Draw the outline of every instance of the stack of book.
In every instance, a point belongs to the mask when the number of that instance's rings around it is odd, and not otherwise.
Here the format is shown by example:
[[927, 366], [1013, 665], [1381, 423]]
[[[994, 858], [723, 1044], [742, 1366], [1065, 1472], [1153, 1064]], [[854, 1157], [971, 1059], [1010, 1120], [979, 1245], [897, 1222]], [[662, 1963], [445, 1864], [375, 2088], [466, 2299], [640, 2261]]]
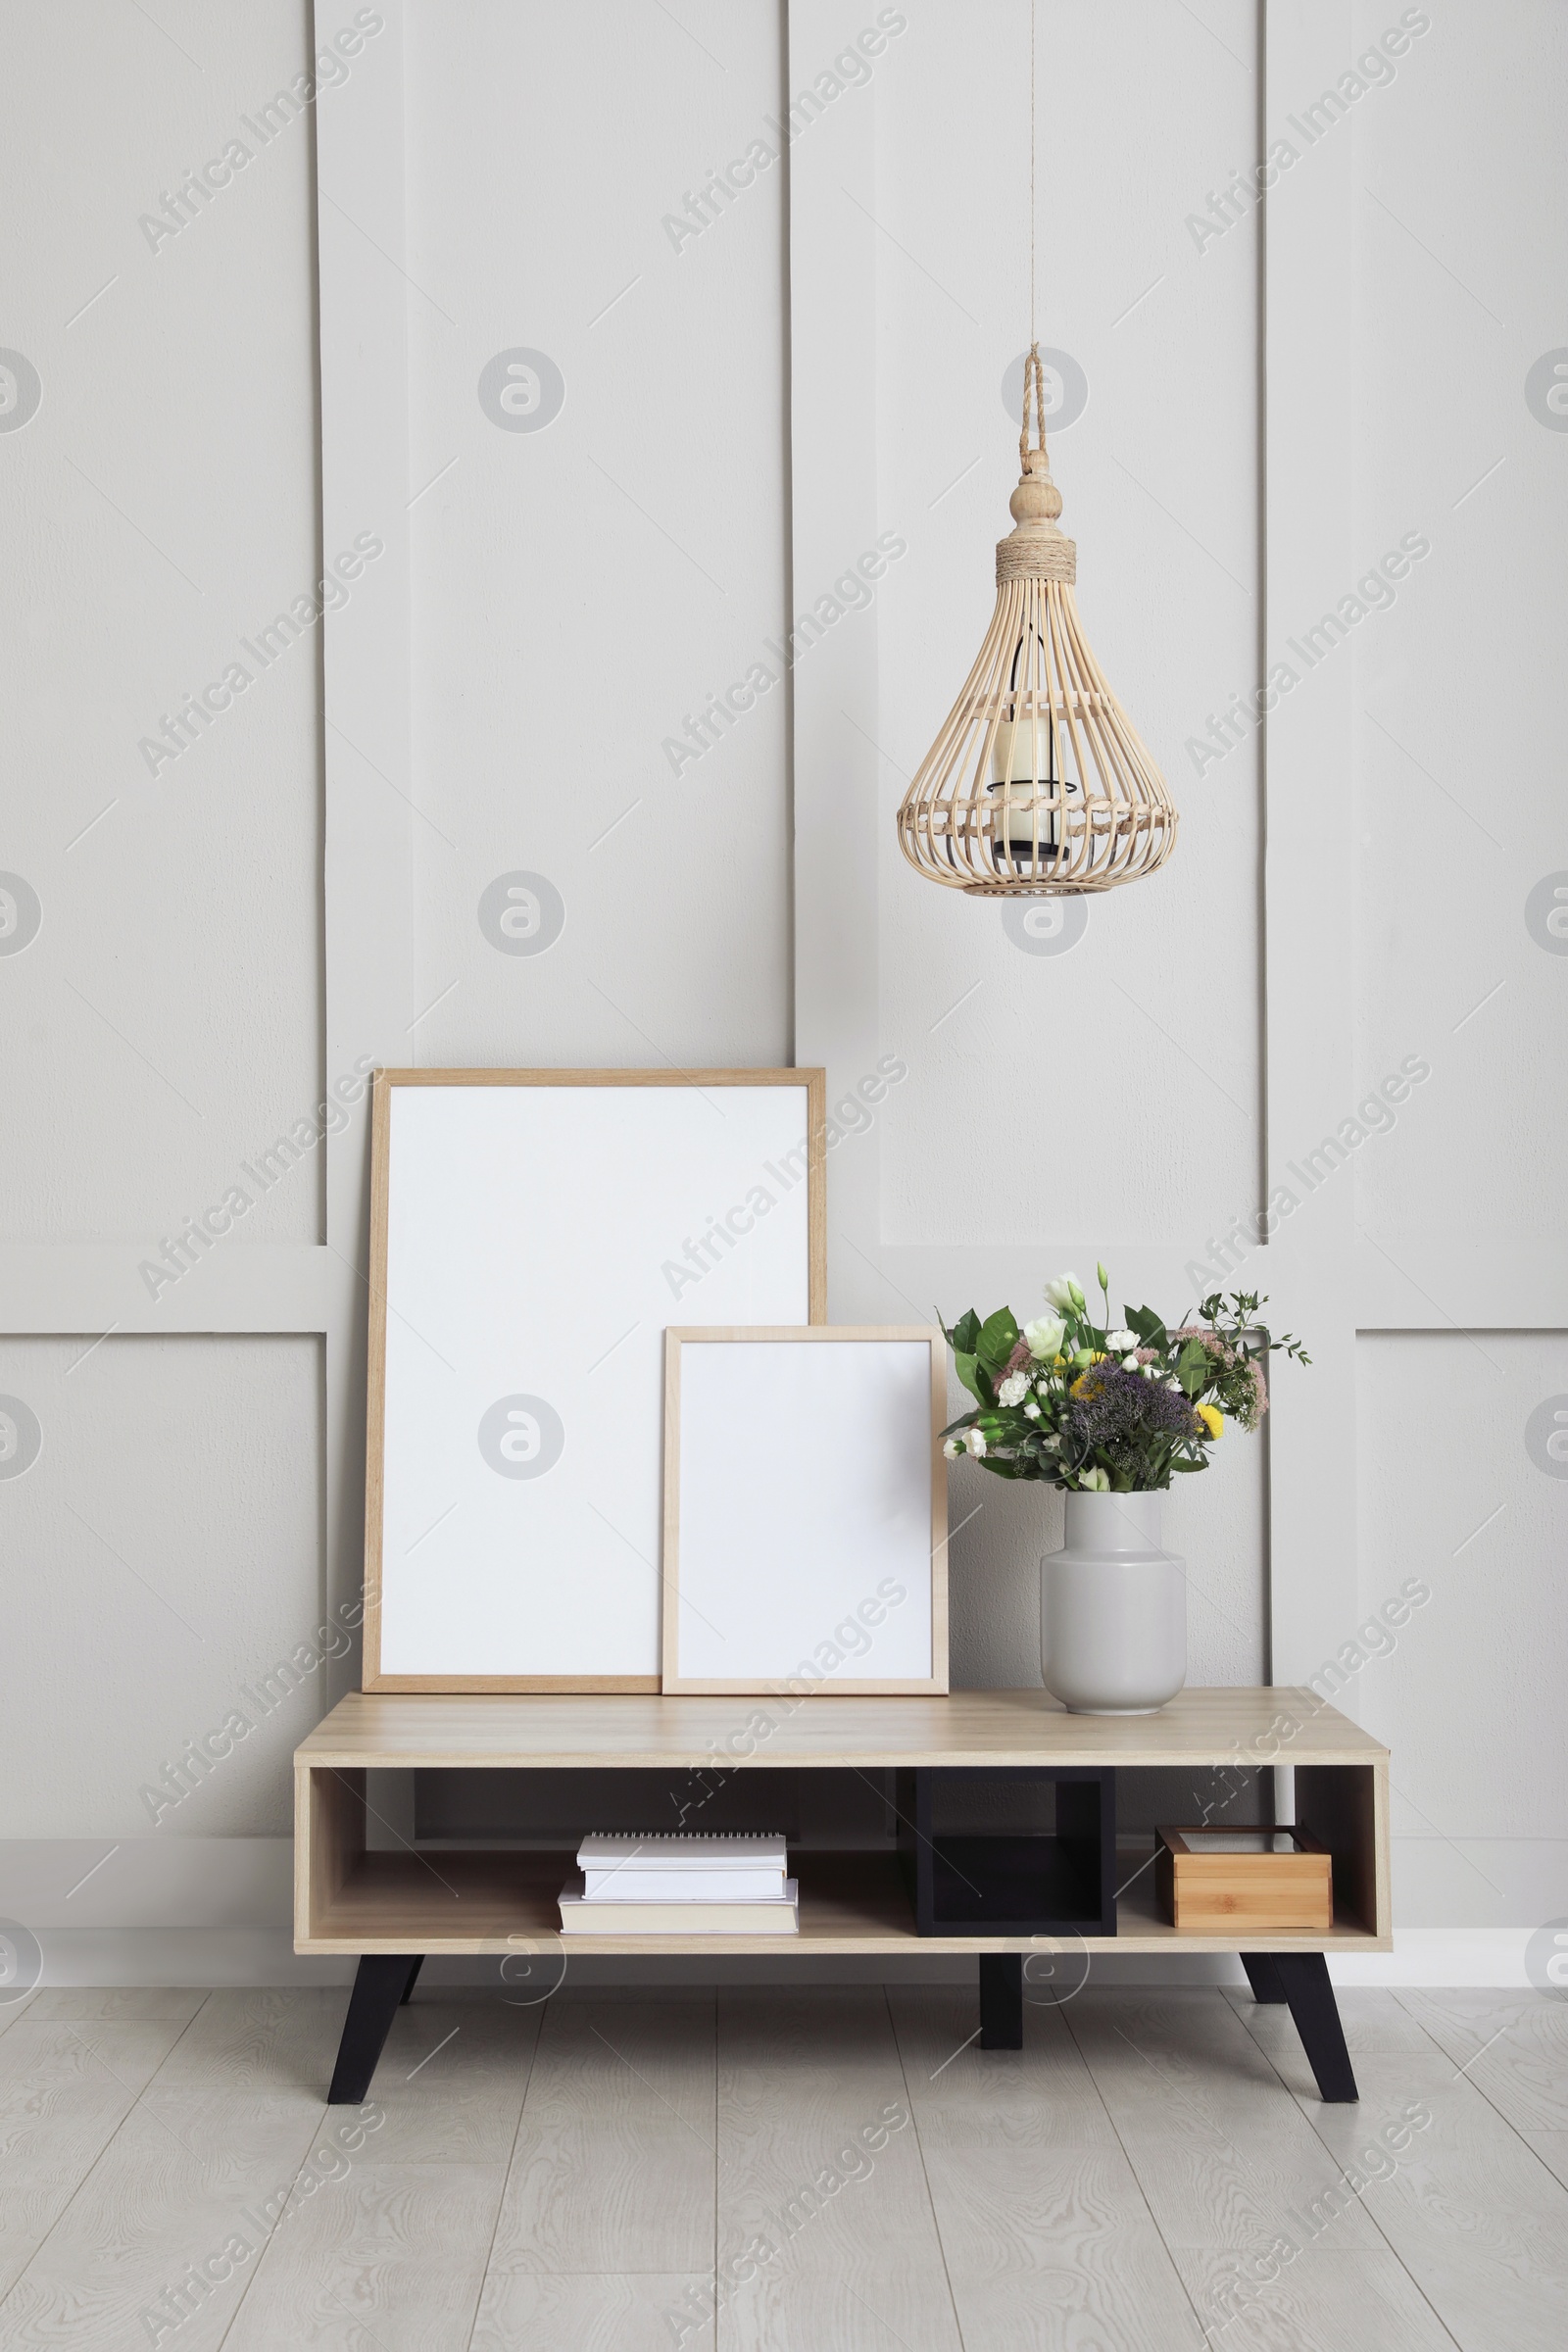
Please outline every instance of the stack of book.
[[707, 1834], [592, 1835], [584, 1838], [577, 1853], [578, 1876], [568, 1880], [560, 1896], [563, 1933], [581, 1936], [791, 1935], [798, 1932], [798, 1885], [788, 1877], [784, 1837], [716, 1833]]

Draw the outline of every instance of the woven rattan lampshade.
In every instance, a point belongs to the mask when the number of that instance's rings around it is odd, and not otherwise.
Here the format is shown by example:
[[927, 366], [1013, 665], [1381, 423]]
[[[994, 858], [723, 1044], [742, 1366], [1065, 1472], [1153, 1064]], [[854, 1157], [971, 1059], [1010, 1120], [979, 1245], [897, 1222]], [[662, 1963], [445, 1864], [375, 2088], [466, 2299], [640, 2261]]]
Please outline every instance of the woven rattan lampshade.
[[[1012, 898], [1076, 895], [1106, 891], [1158, 869], [1174, 848], [1178, 816], [1164, 780], [1101, 668], [1083, 632], [1075, 602], [1076, 545], [1056, 527], [1062, 499], [1052, 477], [1045, 446], [1043, 369], [1036, 344], [1026, 363], [1020, 481], [1009, 502], [1016, 528], [997, 546], [997, 604], [979, 658], [899, 808], [899, 839], [906, 858], [925, 877], [975, 896]], [[1032, 397], [1036, 442], [1029, 441]]]

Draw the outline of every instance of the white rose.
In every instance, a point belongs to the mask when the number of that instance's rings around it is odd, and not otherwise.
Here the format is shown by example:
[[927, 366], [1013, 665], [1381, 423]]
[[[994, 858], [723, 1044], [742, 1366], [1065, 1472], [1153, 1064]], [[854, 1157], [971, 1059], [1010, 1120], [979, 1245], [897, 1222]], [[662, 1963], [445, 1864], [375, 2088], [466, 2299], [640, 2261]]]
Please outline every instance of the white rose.
[[997, 1391], [998, 1400], [1004, 1406], [1011, 1407], [1020, 1403], [1028, 1393], [1029, 1384], [1026, 1375], [1020, 1370], [1004, 1379]]
[[1136, 1351], [1123, 1356], [1121, 1368], [1127, 1371], [1136, 1371], [1140, 1369]]
[[1105, 1344], [1108, 1352], [1120, 1354], [1135, 1348], [1138, 1345], [1137, 1336], [1129, 1330], [1120, 1329], [1107, 1332]]
[[1035, 1361], [1051, 1362], [1060, 1350], [1065, 1335], [1065, 1326], [1059, 1318], [1041, 1318], [1024, 1326], [1022, 1336]]
[[962, 1453], [963, 1448], [958, 1439], [955, 1436], [949, 1436], [943, 1443], [943, 1452], [946, 1459], [956, 1459]]
[[1025, 1417], [1035, 1420], [1040, 1419], [1040, 1407], [1038, 1403], [1031, 1399], [1024, 1404], [1023, 1409]]
[[964, 1448], [972, 1458], [979, 1459], [985, 1457], [987, 1450], [986, 1441], [980, 1430], [972, 1427], [965, 1432], [962, 1441]]

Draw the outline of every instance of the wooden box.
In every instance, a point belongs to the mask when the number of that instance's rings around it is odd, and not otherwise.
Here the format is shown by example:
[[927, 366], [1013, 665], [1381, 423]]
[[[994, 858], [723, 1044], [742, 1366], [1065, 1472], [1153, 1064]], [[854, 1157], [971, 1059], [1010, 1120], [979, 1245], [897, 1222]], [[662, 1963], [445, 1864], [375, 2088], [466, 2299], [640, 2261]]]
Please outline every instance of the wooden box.
[[1224, 1829], [1170, 1827], [1156, 1829], [1155, 1881], [1160, 1913], [1180, 1934], [1211, 1935], [1217, 1932], [1329, 1934], [1333, 1925], [1332, 1855], [1310, 1832], [1294, 1826]]

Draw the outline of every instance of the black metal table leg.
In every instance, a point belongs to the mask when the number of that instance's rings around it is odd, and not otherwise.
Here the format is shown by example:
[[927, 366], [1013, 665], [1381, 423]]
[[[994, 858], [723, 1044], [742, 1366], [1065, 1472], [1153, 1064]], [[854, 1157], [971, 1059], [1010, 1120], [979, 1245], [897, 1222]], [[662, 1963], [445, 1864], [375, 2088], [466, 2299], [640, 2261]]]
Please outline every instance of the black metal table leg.
[[1249, 1980], [1254, 2000], [1261, 2004], [1284, 2004], [1288, 1996], [1272, 1956], [1259, 1953], [1241, 1953], [1240, 1957]]
[[1268, 1956], [1275, 1970], [1323, 2100], [1327, 2103], [1357, 2102], [1358, 2092], [1324, 1954], [1318, 1953], [1288, 1953]]
[[423, 1954], [414, 1958], [402, 1995], [400, 2005], [406, 2005], [411, 2000], [422, 1964]]
[[1021, 2049], [1023, 2042], [1022, 1954], [982, 1954], [979, 1959], [980, 2048], [984, 2049]]
[[331, 2104], [358, 2104], [365, 2101], [395, 2013], [419, 1967], [418, 1959], [410, 1955], [362, 1955], [341, 2037], [327, 2103]]

